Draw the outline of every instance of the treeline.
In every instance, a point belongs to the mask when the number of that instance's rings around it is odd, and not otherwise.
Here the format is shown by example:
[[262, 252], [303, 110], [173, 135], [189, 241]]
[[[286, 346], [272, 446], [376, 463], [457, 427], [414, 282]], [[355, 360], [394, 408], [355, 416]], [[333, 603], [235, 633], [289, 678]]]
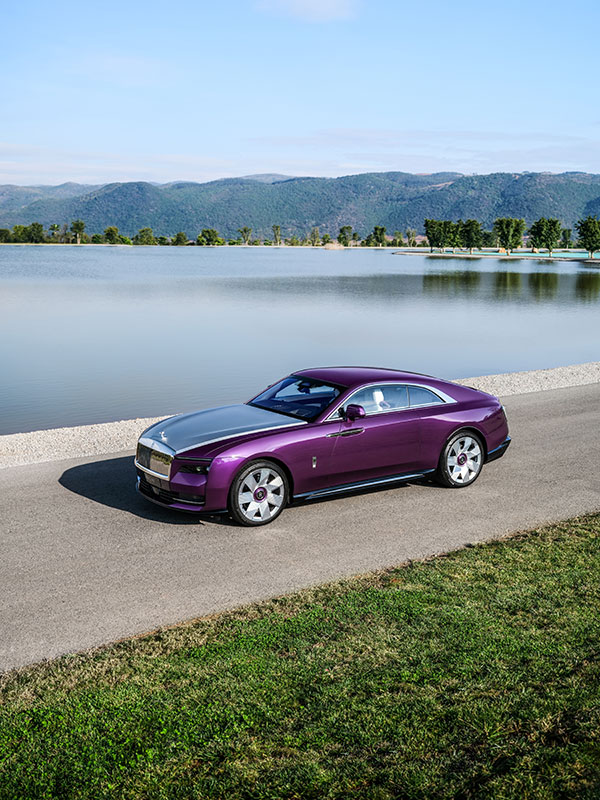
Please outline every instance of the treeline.
[[524, 219], [506, 217], [496, 218], [491, 231], [485, 231], [479, 221], [472, 219], [455, 222], [448, 220], [425, 219], [424, 226], [428, 244], [432, 252], [435, 248], [444, 252], [448, 248], [467, 248], [471, 253], [482, 248], [502, 248], [507, 254], [524, 246], [524, 237], [527, 236], [527, 245], [535, 252], [545, 248], [551, 257], [554, 250], [560, 248], [566, 250], [576, 247], [587, 250], [591, 259], [595, 251], [600, 251], [600, 221], [592, 215], [577, 221], [575, 225], [578, 237], [575, 243], [572, 238], [572, 228], [563, 228], [559, 219], [542, 217], [534, 222], [527, 231]]
[[[480, 222], [474, 219], [455, 222], [450, 220], [424, 219], [425, 238], [417, 236], [416, 230], [396, 231], [390, 236], [384, 226], [374, 226], [373, 230], [363, 237], [349, 225], [342, 226], [336, 238], [337, 244], [344, 247], [429, 247], [431, 252], [464, 249], [472, 253], [483, 248], [502, 248], [507, 254], [524, 246], [524, 237], [527, 237], [527, 245], [535, 252], [545, 248], [550, 256], [556, 248], [567, 249], [575, 247], [587, 250], [591, 258], [600, 248], [600, 220], [591, 215], [574, 223], [579, 238], [573, 243], [572, 228], [563, 228], [559, 219], [542, 217], [534, 222], [527, 231], [524, 219], [506, 217], [496, 218], [491, 230], [485, 230]], [[247, 226], [238, 229], [239, 237], [227, 240], [214, 228], [205, 228], [192, 240], [182, 230], [171, 237], [155, 235], [151, 227], [142, 228], [131, 238], [121, 234], [116, 226], [108, 226], [103, 233], [86, 233], [86, 223], [78, 218], [69, 225], [52, 224], [46, 231], [41, 223], [35, 222], [27, 226], [15, 225], [12, 229], [0, 228], [0, 243], [110, 244], [168, 246], [234, 246], [239, 245], [286, 246], [325, 246], [334, 243], [329, 233], [321, 234], [318, 227], [314, 227], [304, 236], [292, 235], [283, 238], [280, 225], [272, 225], [273, 238], [252, 238], [253, 229]]]

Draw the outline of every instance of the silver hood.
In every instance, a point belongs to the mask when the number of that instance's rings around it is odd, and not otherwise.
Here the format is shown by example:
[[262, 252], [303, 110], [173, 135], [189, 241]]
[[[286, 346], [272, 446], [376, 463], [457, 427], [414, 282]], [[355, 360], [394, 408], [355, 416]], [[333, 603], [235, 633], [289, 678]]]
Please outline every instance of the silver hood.
[[244, 404], [213, 408], [175, 416], [156, 423], [143, 432], [139, 442], [151, 446], [153, 442], [160, 445], [158, 449], [175, 454], [194, 448], [222, 440], [250, 433], [306, 424], [306, 422], [267, 410]]

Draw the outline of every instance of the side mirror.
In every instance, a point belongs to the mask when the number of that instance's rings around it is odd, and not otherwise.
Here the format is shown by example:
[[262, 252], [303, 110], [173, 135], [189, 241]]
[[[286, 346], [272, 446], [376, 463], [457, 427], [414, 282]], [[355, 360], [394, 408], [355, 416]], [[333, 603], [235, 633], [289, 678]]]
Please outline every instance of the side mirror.
[[356, 404], [349, 404], [345, 410], [345, 419], [348, 421], [353, 421], [357, 419], [363, 419], [366, 415], [365, 409], [361, 406]]

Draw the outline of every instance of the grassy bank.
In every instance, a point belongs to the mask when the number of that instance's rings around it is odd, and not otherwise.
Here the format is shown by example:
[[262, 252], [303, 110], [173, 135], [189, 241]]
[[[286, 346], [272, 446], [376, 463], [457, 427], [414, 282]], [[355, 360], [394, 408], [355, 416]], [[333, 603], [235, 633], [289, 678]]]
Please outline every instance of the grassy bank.
[[7, 675], [0, 681], [0, 798], [207, 798], [534, 798], [598, 798], [600, 791], [600, 514], [461, 551], [425, 562], [330, 585], [102, 649]]

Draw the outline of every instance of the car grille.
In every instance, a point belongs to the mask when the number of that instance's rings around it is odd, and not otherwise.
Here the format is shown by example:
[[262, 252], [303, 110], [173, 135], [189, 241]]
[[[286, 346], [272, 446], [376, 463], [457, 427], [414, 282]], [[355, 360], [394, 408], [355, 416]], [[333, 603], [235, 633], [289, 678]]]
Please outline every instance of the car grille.
[[170, 469], [172, 460], [172, 456], [157, 450], [148, 447], [138, 442], [136, 457], [137, 462], [140, 466], [153, 471], [168, 478], [170, 473]]
[[142, 472], [139, 476], [139, 488], [140, 492], [151, 499], [156, 500], [162, 503], [169, 505], [176, 503], [186, 503], [194, 505], [202, 505], [205, 501], [204, 495], [187, 495], [152, 486], [144, 477]]

